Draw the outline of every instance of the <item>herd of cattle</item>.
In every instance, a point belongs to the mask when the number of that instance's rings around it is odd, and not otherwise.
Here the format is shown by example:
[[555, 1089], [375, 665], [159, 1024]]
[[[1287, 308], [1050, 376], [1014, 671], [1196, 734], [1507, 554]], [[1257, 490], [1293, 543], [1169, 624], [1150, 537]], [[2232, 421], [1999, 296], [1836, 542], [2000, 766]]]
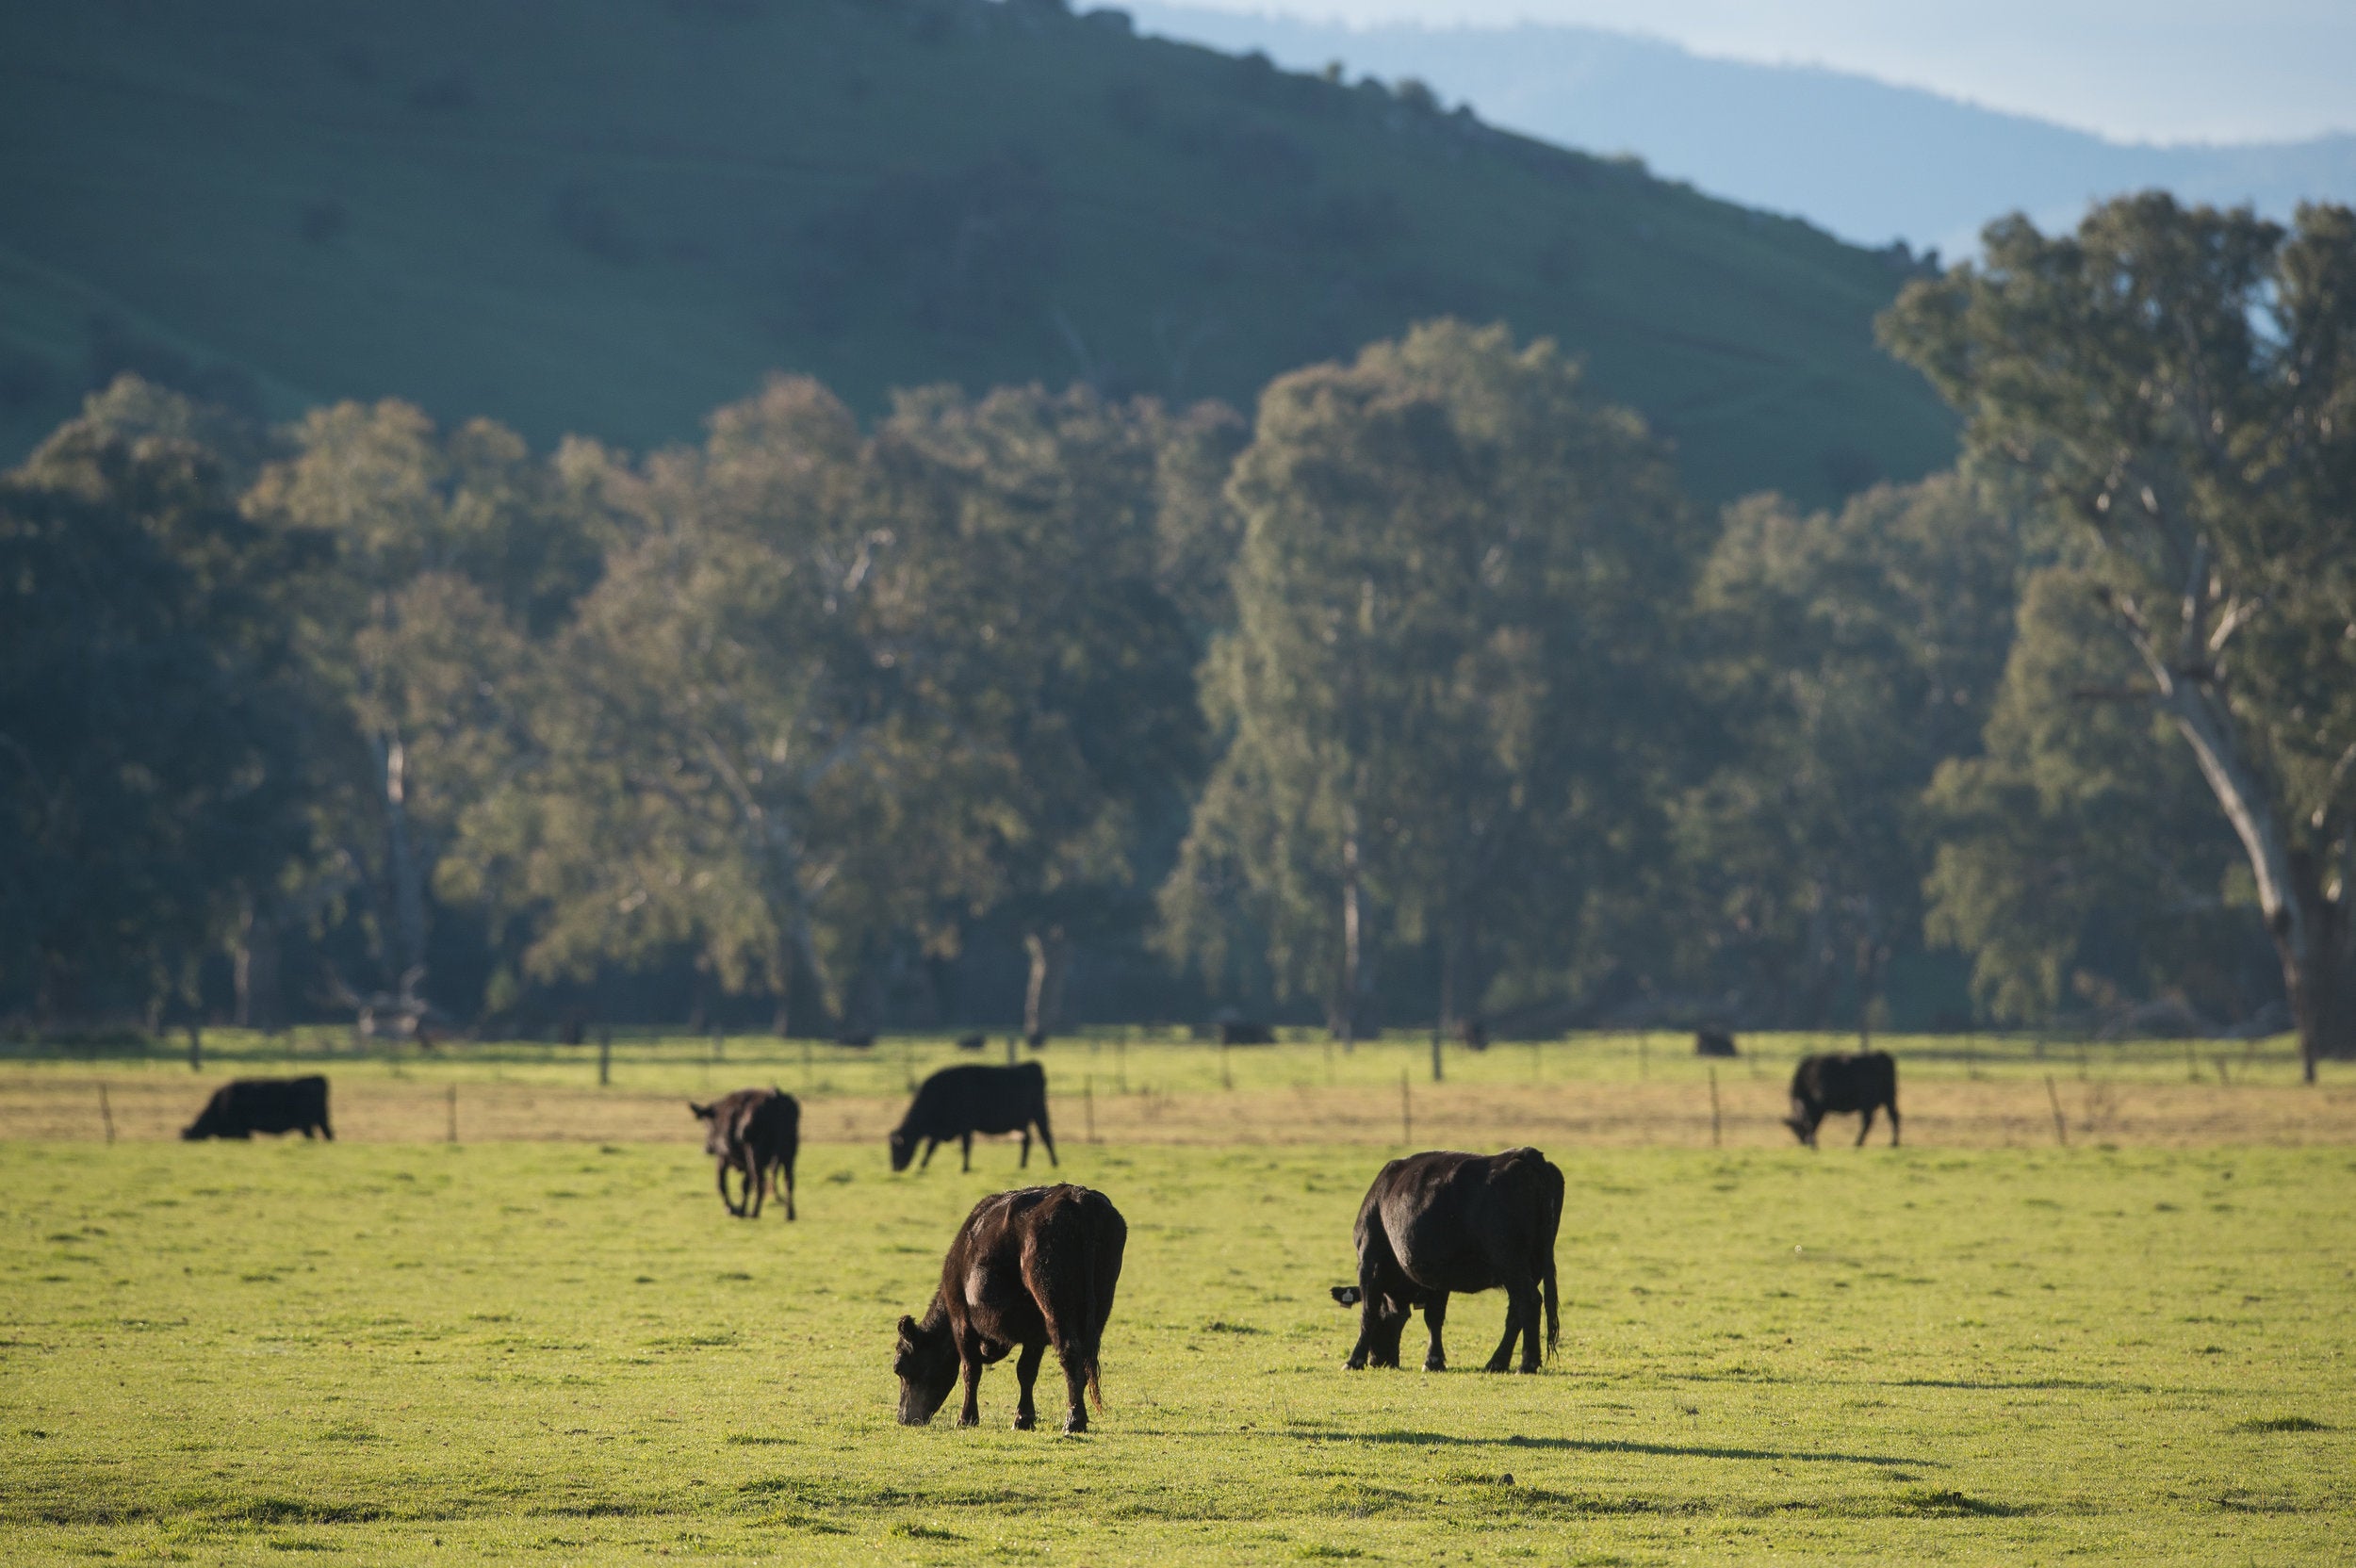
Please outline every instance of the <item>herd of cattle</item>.
[[[1104, 1193], [1060, 1184], [1000, 1193], [979, 1201], [954, 1235], [924, 1317], [900, 1317], [893, 1361], [902, 1423], [927, 1424], [962, 1377], [961, 1427], [977, 1424], [980, 1373], [1017, 1349], [1017, 1429], [1035, 1427], [1034, 1382], [1051, 1348], [1066, 1379], [1066, 1432], [1087, 1430], [1086, 1394], [1102, 1409], [1099, 1358], [1126, 1247], [1127, 1223]], [[1566, 1189], [1562, 1170], [1527, 1146], [1488, 1156], [1452, 1152], [1422, 1152], [1384, 1164], [1361, 1201], [1354, 1227], [1357, 1282], [1332, 1290], [1336, 1302], [1359, 1309], [1359, 1331], [1347, 1367], [1398, 1367], [1407, 1320], [1421, 1308], [1429, 1338], [1424, 1368], [1444, 1370], [1443, 1330], [1450, 1295], [1504, 1290], [1508, 1304], [1504, 1332], [1485, 1370], [1507, 1371], [1535, 1372], [1560, 1338], [1554, 1248]], [[1034, 1129], [1055, 1165], [1043, 1069], [1037, 1062], [1006, 1067], [949, 1067], [926, 1078], [888, 1143], [893, 1171], [905, 1171], [922, 1145], [921, 1171], [941, 1143], [958, 1140], [968, 1171], [973, 1136], [1020, 1134], [1025, 1168]], [[756, 1218], [773, 1190], [792, 1221], [800, 1113], [795, 1097], [775, 1088], [744, 1088], [689, 1108], [705, 1125], [720, 1194], [731, 1216]], [[1806, 1056], [1792, 1077], [1788, 1128], [1810, 1148], [1826, 1115], [1861, 1113], [1860, 1146], [1881, 1110], [1889, 1114], [1893, 1147], [1899, 1138], [1895, 1064], [1886, 1052]], [[333, 1139], [323, 1075], [236, 1080], [216, 1090], [183, 1139], [300, 1132]]]

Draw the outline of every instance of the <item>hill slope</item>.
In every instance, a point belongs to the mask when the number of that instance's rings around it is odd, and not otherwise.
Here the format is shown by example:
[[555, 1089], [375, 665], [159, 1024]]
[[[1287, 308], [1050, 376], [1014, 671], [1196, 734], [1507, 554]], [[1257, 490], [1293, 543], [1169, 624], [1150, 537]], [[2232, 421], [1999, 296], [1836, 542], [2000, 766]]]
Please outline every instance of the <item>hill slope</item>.
[[1815, 500], [1949, 458], [1950, 424], [1922, 382], [1874, 349], [1870, 321], [1903, 279], [1893, 258], [1417, 104], [1131, 33], [1118, 16], [1072, 17], [1039, 0], [226, 0], [201, 8], [111, 1], [0, 8], [0, 437], [20, 450], [95, 373], [124, 364], [248, 394], [275, 413], [319, 399], [403, 395], [444, 417], [490, 413], [541, 441], [575, 430], [638, 446], [692, 434], [699, 416], [776, 368], [811, 371], [871, 409], [893, 384], [1091, 378], [1111, 387], [1248, 401], [1268, 376], [1445, 311], [1553, 335], [1586, 357], [1600, 388], [1639, 407], [1677, 442], [1688, 479], [1710, 498], [1771, 484]]
[[1338, 57], [1354, 73], [1416, 77], [1496, 122], [1567, 146], [1638, 153], [1655, 170], [1738, 202], [1800, 216], [1843, 237], [1874, 245], [1895, 238], [1964, 254], [1990, 218], [2021, 209], [2047, 228], [2074, 225], [2090, 200], [2157, 187], [2191, 201], [2256, 206], [2282, 219], [2304, 198], [2356, 202], [2356, 134], [2247, 145], [2122, 144], [2062, 125], [1832, 70], [1709, 58], [1662, 41], [1593, 28], [1534, 24], [1491, 28], [1348, 27], [1137, 0], [1138, 26], [1227, 50], [1265, 49], [1278, 63], [1314, 69]]

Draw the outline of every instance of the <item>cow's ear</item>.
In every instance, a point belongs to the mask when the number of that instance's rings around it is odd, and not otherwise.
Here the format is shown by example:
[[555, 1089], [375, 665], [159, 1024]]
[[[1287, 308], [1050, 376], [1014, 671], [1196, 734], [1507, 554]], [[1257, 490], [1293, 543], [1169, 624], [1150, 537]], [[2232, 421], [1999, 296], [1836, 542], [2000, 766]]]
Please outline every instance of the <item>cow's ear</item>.
[[1338, 1286], [1332, 1289], [1332, 1296], [1336, 1302], [1346, 1307], [1358, 1304], [1362, 1295], [1358, 1286]]
[[712, 1116], [713, 1107], [710, 1105], [698, 1105], [690, 1101], [689, 1107], [694, 1115], [698, 1119], [708, 1119]]
[[904, 1315], [898, 1319], [897, 1331], [904, 1339], [912, 1340], [916, 1337], [918, 1325], [911, 1315]]

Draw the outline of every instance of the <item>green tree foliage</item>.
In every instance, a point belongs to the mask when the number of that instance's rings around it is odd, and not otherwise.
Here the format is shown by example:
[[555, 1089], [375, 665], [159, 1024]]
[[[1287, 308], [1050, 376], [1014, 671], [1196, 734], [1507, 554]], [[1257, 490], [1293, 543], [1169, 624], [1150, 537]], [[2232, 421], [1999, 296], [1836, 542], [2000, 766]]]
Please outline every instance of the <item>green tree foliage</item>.
[[1756, 498], [1730, 508], [1697, 588], [1696, 682], [1723, 723], [1720, 765], [1677, 806], [1678, 864], [1661, 896], [1699, 898], [1702, 914], [1679, 932], [1693, 973], [1734, 987], [1742, 1013], [1823, 1027], [1847, 989], [1864, 1024], [1892, 953], [1912, 943], [1921, 924], [1920, 887], [1935, 834], [1915, 802], [1941, 761], [1974, 750], [2009, 645], [2019, 544], [2001, 504], [1951, 476], [1864, 493], [1837, 513], [1799, 514], [1776, 497]]
[[2124, 997], [2160, 994], [2192, 1008], [2246, 1017], [2260, 1007], [2239, 958], [2247, 950], [2247, 871], [2189, 754], [2146, 707], [2085, 701], [2085, 693], [2115, 689], [2135, 678], [2134, 653], [2111, 629], [2096, 592], [2101, 577], [2082, 567], [2057, 564], [2037, 572], [2027, 584], [2014, 642], [1985, 732], [1986, 752], [1942, 764], [1924, 802], [1935, 861], [1925, 886], [1928, 937], [1972, 955], [1975, 994], [1998, 1019], [2044, 1026], [2071, 1007], [2102, 1008]]
[[534, 457], [513, 432], [478, 419], [445, 434], [417, 409], [393, 400], [368, 407], [347, 402], [313, 412], [287, 433], [286, 455], [262, 468], [244, 504], [263, 523], [326, 540], [330, 556], [304, 579], [295, 601], [295, 636], [334, 726], [317, 743], [329, 777], [317, 820], [319, 858], [271, 924], [318, 916], [345, 898], [358, 899], [377, 975], [415, 1006], [430, 956], [433, 870], [462, 812], [508, 765], [517, 721], [511, 688], [525, 640], [552, 633], [597, 574], [616, 525], [553, 465]]
[[227, 939], [240, 907], [265, 892], [302, 849], [307, 795], [304, 691], [286, 628], [283, 586], [303, 564], [309, 540], [259, 529], [239, 514], [226, 471], [199, 440], [204, 419], [179, 400], [125, 381], [53, 435], [25, 466], [0, 480], [0, 987], [27, 993], [36, 1017], [75, 1024], [142, 1010], [152, 1022], [168, 999], [189, 992], [195, 957]]
[[2241, 211], [2186, 210], [2154, 193], [2098, 207], [2072, 236], [2046, 237], [2017, 218], [1987, 231], [1985, 262], [1910, 286], [1885, 320], [1885, 336], [1962, 411], [1973, 459], [2022, 474], [2087, 547], [2078, 565], [2106, 612], [2102, 623], [2134, 656], [2133, 679], [2077, 696], [2138, 704], [2164, 716], [2188, 752], [2244, 854], [2308, 1056], [2356, 1054], [2356, 933], [2347, 907], [2356, 858], [2356, 565], [2348, 536], [2356, 506], [2356, 215], [2341, 207], [2306, 206], [2288, 231]]
[[1494, 988], [1596, 967], [1581, 948], [1611, 876], [1635, 859], [1653, 833], [1661, 696], [1671, 645], [1665, 608], [1682, 600], [1700, 543], [1696, 520], [1640, 420], [1594, 400], [1550, 343], [1516, 349], [1504, 331], [1435, 322], [1344, 365], [1315, 366], [1271, 384], [1231, 487], [1246, 532], [1232, 580], [1235, 625], [1210, 652], [1203, 700], [1227, 746], [1204, 788], [1179, 866], [1162, 895], [1170, 945], [1219, 976], [1235, 970], [1237, 932], [1262, 933], [1276, 988], [1317, 996], [1346, 1038], [1366, 1012], [1383, 952], [1428, 948], [1440, 968], [1442, 1021], [1478, 1014]]
[[954, 955], [968, 923], [997, 911], [1019, 923], [1034, 951], [1030, 1024], [1048, 1024], [1068, 933], [1127, 879], [1138, 816], [1184, 790], [1195, 745], [1188, 678], [1195, 646], [1174, 602], [1158, 585], [1157, 505], [1169, 491], [1159, 411], [1113, 405], [1088, 392], [911, 393], [872, 434], [816, 383], [783, 379], [716, 416], [703, 449], [660, 453], [633, 470], [603, 459], [602, 491], [633, 518], [633, 534], [540, 668], [532, 705], [534, 760], [475, 813], [444, 886], [528, 917], [530, 972], [579, 978], [685, 945], [724, 989], [791, 996], [797, 973], [852, 1028], [875, 1026], [885, 972], [910, 943], [921, 956]]

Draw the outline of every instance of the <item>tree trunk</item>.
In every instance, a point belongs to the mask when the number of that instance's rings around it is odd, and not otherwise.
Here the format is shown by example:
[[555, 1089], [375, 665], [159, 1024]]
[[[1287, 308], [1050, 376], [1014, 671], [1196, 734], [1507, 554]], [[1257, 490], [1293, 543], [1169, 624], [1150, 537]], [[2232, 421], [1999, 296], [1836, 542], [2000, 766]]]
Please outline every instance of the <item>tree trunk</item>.
[[1359, 842], [1355, 827], [1354, 808], [1343, 848], [1343, 949], [1338, 1031], [1346, 1054], [1353, 1052], [1362, 976], [1362, 937], [1363, 920]]
[[2305, 1081], [2314, 1082], [2318, 1058], [2356, 1056], [2356, 985], [2351, 985], [2345, 930], [2348, 887], [2326, 888], [2324, 868], [2311, 852], [2295, 844], [2279, 798], [2245, 762], [2232, 715], [2204, 687], [2179, 675], [2138, 642], [2163, 706], [2191, 747], [2197, 763], [2245, 851], [2256, 883], [2261, 911], [2278, 951], [2300, 1049]]
[[393, 972], [398, 977], [423, 966], [425, 959], [425, 906], [423, 872], [416, 853], [405, 809], [405, 750], [397, 733], [375, 736], [374, 743], [382, 782], [386, 831], [387, 875], [392, 888], [396, 955]]
[[237, 944], [233, 956], [237, 1026], [276, 1033], [282, 1021], [279, 935], [274, 918], [260, 911], [250, 901], [241, 912]]
[[2289, 893], [2299, 907], [2299, 917], [2270, 919], [2268, 926], [2278, 951], [2294, 1024], [2299, 1038], [2304, 1079], [2313, 1084], [2318, 1059], [2356, 1057], [2356, 972], [2347, 949], [2346, 890], [2338, 900], [2327, 896], [2313, 857], [2295, 851], [2290, 858]]
[[1061, 1025], [1062, 994], [1069, 959], [1069, 943], [1061, 924], [1055, 924], [1025, 932], [1023, 941], [1030, 961], [1025, 994], [1023, 1033], [1026, 1039], [1040, 1040]]

